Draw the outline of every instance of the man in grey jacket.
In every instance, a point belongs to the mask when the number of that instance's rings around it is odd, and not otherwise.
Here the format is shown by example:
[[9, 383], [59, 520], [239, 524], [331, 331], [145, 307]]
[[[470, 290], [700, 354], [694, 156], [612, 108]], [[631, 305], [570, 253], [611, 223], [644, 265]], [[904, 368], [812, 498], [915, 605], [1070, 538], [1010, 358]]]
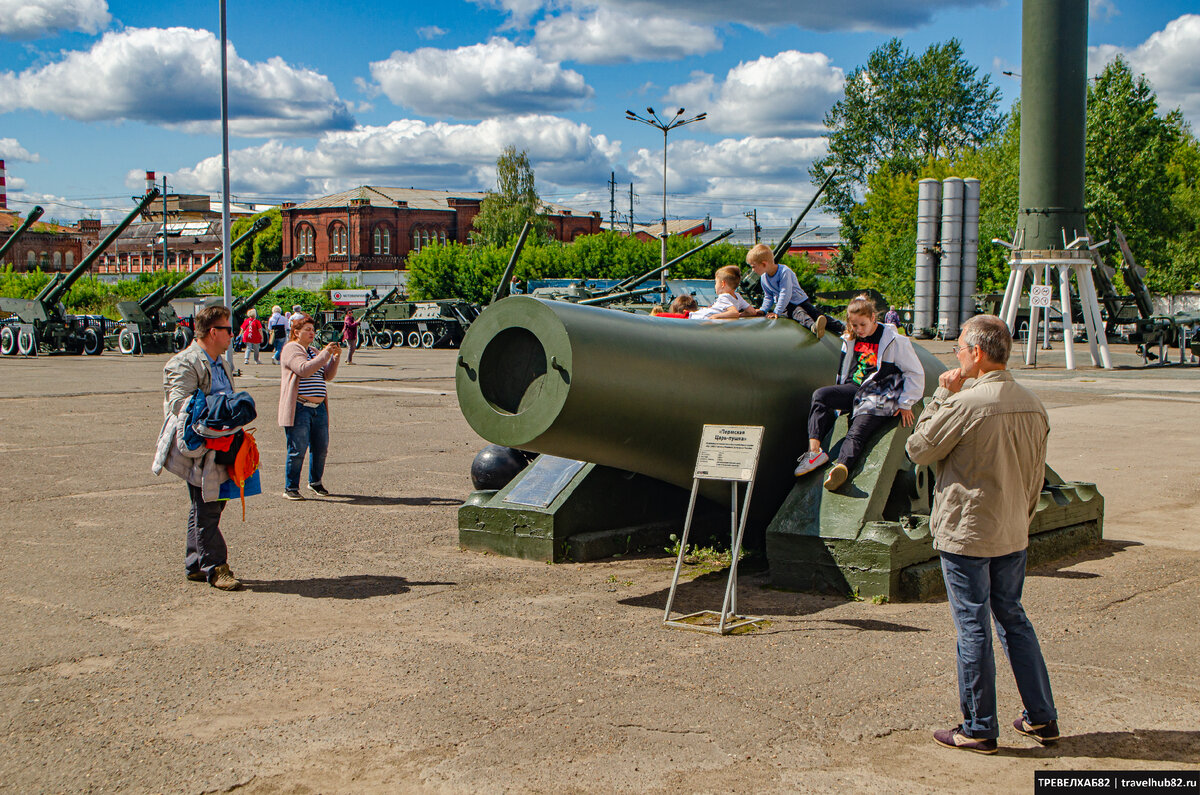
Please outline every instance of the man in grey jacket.
[[1047, 670], [1034, 629], [1021, 604], [1029, 529], [1044, 480], [1048, 417], [1038, 397], [1015, 382], [1006, 365], [1013, 340], [1006, 325], [993, 315], [971, 317], [962, 327], [956, 352], [960, 367], [943, 372], [931, 402], [927, 405], [906, 444], [908, 455], [917, 465], [935, 465], [934, 504], [931, 519], [934, 548], [938, 550], [957, 635], [957, 668], [963, 721], [957, 728], [935, 731], [934, 738], [940, 745], [987, 754], [996, 753], [999, 732], [991, 628], [991, 618], [1011, 665], [1025, 710], [1012, 726], [1043, 745], [1059, 740], [1057, 718]]
[[[195, 337], [191, 345], [170, 359], [164, 367], [164, 416], [179, 416], [198, 388], [207, 395], [233, 392], [232, 376], [223, 357], [233, 338], [229, 308], [213, 305], [198, 312], [194, 321]], [[202, 483], [193, 484], [189, 480], [188, 488], [191, 507], [188, 520], [185, 565], [188, 580], [207, 582], [214, 587], [223, 590], [238, 590], [242, 585], [233, 575], [227, 563], [227, 546], [218, 525], [225, 502], [218, 500], [206, 501]]]

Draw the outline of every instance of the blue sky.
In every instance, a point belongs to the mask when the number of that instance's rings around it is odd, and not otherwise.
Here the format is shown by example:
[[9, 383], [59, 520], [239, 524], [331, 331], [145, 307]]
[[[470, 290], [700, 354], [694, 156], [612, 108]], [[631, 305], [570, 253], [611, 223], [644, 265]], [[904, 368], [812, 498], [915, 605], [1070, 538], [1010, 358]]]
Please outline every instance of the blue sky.
[[[894, 35], [915, 52], [953, 37], [962, 41], [966, 57], [1004, 91], [1004, 110], [1019, 96], [1019, 82], [1002, 71], [1020, 72], [1020, 3], [982, 0], [746, 0], [466, 0], [336, 3], [229, 0], [233, 197], [263, 201], [303, 200], [361, 184], [483, 191], [493, 186], [495, 158], [506, 144], [529, 152], [543, 198], [609, 216], [609, 173], [616, 172], [618, 213], [629, 213], [629, 183], [634, 183], [636, 221], [651, 222], [661, 214], [661, 133], [624, 119], [624, 109], [687, 107], [687, 116], [706, 110], [709, 120], [671, 132], [668, 175], [669, 216], [696, 218], [711, 213], [717, 226], [748, 225], [743, 213], [757, 209], [760, 223], [784, 223], [804, 206], [813, 191], [806, 169], [825, 150], [822, 117], [841, 94], [842, 80], [876, 47]], [[220, 193], [218, 4], [82, 0], [0, 0], [0, 157], [7, 161], [9, 207], [23, 212], [36, 202], [58, 219], [124, 215], [147, 169], [166, 175], [173, 192]], [[1194, 127], [1200, 118], [1200, 7], [1182, 0], [1090, 0], [1089, 50], [1092, 73], [1120, 53], [1150, 79], [1166, 107], [1181, 107]]]

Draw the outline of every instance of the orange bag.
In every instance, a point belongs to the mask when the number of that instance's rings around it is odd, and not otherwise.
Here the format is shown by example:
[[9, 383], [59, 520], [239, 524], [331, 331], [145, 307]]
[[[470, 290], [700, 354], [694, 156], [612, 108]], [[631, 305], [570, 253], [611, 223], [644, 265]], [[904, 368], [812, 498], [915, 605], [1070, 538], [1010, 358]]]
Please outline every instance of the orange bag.
[[238, 487], [242, 506], [242, 517], [245, 521], [245, 489], [246, 481], [258, 470], [260, 462], [259, 450], [253, 435], [254, 428], [245, 428], [244, 433], [244, 439], [237, 453], [233, 464], [227, 467], [228, 473], [230, 477]]

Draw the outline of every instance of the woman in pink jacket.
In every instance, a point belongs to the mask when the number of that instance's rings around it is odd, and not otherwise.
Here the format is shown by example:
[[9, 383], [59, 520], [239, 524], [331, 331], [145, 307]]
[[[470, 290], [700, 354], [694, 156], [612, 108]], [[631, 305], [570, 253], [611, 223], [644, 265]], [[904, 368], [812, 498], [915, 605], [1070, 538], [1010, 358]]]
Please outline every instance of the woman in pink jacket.
[[285, 429], [287, 444], [284, 497], [293, 500], [305, 499], [299, 492], [299, 481], [305, 452], [309, 453], [309, 490], [321, 496], [330, 495], [322, 481], [329, 440], [328, 392], [326, 382], [334, 379], [340, 357], [340, 347], [334, 341], [319, 351], [311, 346], [315, 336], [315, 320], [301, 311], [291, 315], [289, 340], [281, 351], [281, 391], [277, 423]]

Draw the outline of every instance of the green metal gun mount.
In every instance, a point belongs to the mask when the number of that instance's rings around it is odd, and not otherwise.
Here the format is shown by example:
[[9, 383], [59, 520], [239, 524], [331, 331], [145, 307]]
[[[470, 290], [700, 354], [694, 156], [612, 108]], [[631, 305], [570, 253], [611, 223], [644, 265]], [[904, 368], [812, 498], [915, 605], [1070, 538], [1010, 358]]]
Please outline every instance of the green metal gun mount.
[[[831, 382], [839, 361], [840, 341], [830, 335], [820, 340], [794, 321], [753, 319], [713, 324], [630, 314], [519, 295], [496, 303], [481, 314], [464, 339], [455, 371], [460, 408], [471, 427], [489, 442], [543, 454], [502, 489], [472, 494], [458, 512], [461, 546], [546, 561], [594, 559], [661, 542], [681, 527], [703, 424], [761, 425], [766, 429], [756, 477], [746, 544], [765, 549], [773, 583], [784, 588], [819, 588], [894, 598], [928, 595], [937, 585], [917, 567], [935, 559], [927, 531], [932, 480], [907, 460], [902, 446], [910, 430], [894, 426], [877, 436], [865, 461], [837, 493], [825, 492], [820, 477], [793, 478], [794, 461], [807, 445], [806, 422], [812, 390]], [[1071, 535], [1082, 543], [1099, 537], [1103, 500], [1088, 486], [1067, 484], [1048, 469], [1047, 478], [1063, 494], [1087, 495], [1063, 505], [1051, 498], [1035, 523], [1037, 531]], [[926, 371], [926, 395], [931, 394], [944, 367], [920, 346], [915, 347]], [[718, 506], [728, 506], [728, 486], [704, 481], [700, 492]], [[844, 421], [833, 432], [834, 453], [845, 432]]]

